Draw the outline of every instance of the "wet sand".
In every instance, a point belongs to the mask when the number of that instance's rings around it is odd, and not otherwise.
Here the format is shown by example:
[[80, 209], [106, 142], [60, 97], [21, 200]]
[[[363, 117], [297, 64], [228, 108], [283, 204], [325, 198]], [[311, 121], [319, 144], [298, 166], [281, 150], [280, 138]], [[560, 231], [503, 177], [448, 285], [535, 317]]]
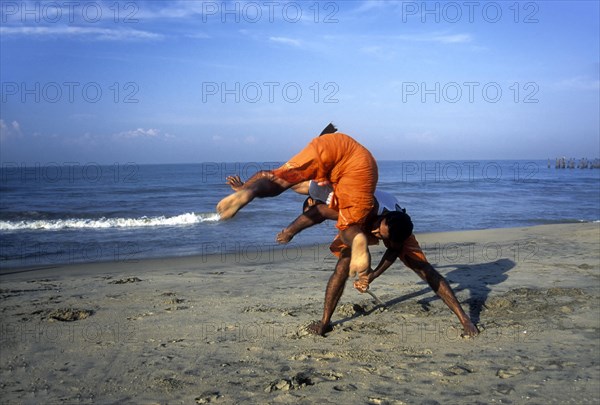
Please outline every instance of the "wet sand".
[[[372, 290], [386, 305], [385, 309], [366, 294], [359, 294], [348, 284], [334, 317], [334, 330], [324, 338], [307, 334], [305, 327], [321, 316], [325, 286], [336, 262], [325, 246], [261, 251], [250, 245], [233, 254], [60, 266], [37, 269], [2, 269], [0, 277], [1, 316], [0, 393], [1, 403], [195, 403], [408, 404], [511, 403], [546, 404], [550, 403], [597, 404], [600, 398], [600, 223], [587, 223], [416, 235], [432, 264], [448, 279], [460, 302], [482, 331], [476, 338], [462, 338], [460, 324], [443, 302], [411, 271], [398, 262], [372, 284]], [[384, 251], [378, 246], [372, 250], [375, 265]]]

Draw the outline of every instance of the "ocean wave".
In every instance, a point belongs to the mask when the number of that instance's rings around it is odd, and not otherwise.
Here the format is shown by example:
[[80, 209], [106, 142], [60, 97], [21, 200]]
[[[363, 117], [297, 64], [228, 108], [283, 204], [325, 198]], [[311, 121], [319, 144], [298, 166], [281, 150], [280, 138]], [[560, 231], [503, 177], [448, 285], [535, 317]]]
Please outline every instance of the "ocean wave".
[[206, 222], [214, 222], [219, 220], [220, 216], [216, 213], [186, 213], [180, 215], [168, 217], [166, 216], [131, 218], [103, 218], [92, 219], [72, 218], [66, 219], [44, 220], [6, 221], [0, 221], [0, 231], [39, 230], [87, 229], [128, 228], [165, 226], [180, 226], [191, 225]]

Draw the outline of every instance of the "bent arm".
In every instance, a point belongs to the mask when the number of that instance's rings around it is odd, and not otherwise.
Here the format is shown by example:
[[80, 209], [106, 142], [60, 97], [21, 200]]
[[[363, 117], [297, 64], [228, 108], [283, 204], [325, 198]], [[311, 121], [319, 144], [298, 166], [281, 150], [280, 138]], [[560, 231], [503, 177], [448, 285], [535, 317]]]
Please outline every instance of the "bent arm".
[[377, 278], [385, 272], [395, 261], [398, 255], [398, 253], [396, 250], [388, 248], [382, 257], [379, 264], [377, 266], [369, 276], [369, 282], [371, 282]]

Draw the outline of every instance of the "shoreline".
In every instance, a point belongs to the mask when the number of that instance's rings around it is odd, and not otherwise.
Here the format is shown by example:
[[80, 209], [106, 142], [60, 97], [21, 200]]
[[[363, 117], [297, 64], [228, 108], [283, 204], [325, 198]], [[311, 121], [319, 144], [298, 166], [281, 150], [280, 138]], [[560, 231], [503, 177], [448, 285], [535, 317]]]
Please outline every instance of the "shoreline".
[[[0, 275], [0, 345], [0, 396], [9, 403], [36, 402], [135, 403], [327, 403], [334, 394], [338, 403], [408, 404], [419, 403], [510, 402], [557, 403], [577, 400], [583, 404], [600, 401], [600, 321], [597, 316], [600, 305], [600, 223], [585, 223], [422, 234], [415, 235], [435, 268], [447, 278], [463, 307], [482, 331], [473, 339], [460, 338], [461, 327], [455, 316], [414, 273], [398, 262], [372, 284], [372, 291], [388, 306], [384, 309], [348, 285], [333, 316], [334, 330], [324, 338], [307, 335], [304, 327], [321, 315], [325, 286], [337, 260], [331, 255], [288, 257], [266, 256], [251, 261], [252, 257], [212, 255], [84, 264], [18, 270]], [[372, 249], [375, 265], [385, 249], [381, 246]]]
[[[90, 265], [96, 265], [100, 266], [112, 264], [126, 266], [143, 262], [151, 263], [156, 262], [171, 261], [178, 263], [196, 262], [203, 264], [214, 262], [217, 258], [224, 262], [237, 262], [241, 261], [263, 263], [292, 259], [297, 260], [301, 257], [323, 257], [327, 256], [336, 259], [329, 251], [329, 243], [302, 244], [294, 242], [287, 245], [281, 245], [274, 243], [240, 243], [235, 244], [237, 248], [233, 252], [230, 248], [225, 251], [218, 251], [211, 249], [205, 254], [200, 253], [176, 255], [164, 255], [141, 257], [134, 257], [136, 253], [130, 253], [114, 259], [103, 259], [95, 261], [71, 261], [54, 263], [11, 265], [0, 267], [0, 277], [16, 273], [54, 269], [66, 269]], [[528, 229], [541, 227], [566, 226], [575, 226], [585, 224], [600, 224], [600, 220], [594, 221], [565, 222], [514, 227], [465, 230], [440, 231], [416, 233], [417, 239], [427, 241], [434, 240], [437, 235], [447, 235], [442, 237], [448, 244], [452, 235], [456, 235], [460, 241], [471, 235], [475, 235], [481, 232], [490, 232]], [[370, 247], [375, 250], [382, 245]]]

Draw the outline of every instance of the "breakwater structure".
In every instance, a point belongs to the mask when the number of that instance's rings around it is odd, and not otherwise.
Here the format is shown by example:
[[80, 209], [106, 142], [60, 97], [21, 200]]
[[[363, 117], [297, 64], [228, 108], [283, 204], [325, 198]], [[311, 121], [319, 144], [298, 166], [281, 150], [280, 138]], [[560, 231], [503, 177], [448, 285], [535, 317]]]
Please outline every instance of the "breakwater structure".
[[[600, 169], [600, 159], [598, 158], [593, 159], [583, 158], [579, 159], [573, 158], [560, 157], [555, 159], [554, 167], [557, 169], [573, 169], [577, 168], [582, 169]], [[548, 159], [548, 168], [552, 167], [551, 166], [551, 159]]]

